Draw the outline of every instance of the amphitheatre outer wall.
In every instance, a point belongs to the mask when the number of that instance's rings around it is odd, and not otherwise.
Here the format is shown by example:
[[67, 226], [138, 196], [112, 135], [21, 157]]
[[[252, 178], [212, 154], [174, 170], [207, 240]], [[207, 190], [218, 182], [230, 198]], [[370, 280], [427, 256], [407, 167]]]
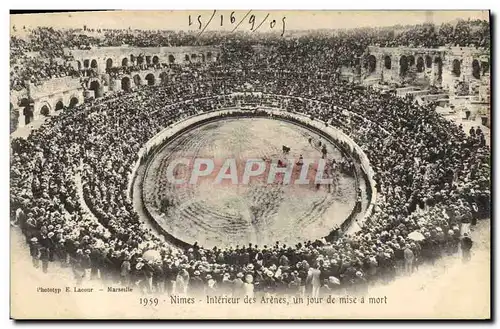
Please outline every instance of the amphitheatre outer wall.
[[[374, 174], [367, 157], [363, 150], [348, 136], [337, 129], [330, 126], [325, 126], [324, 122], [318, 120], [314, 120], [302, 114], [289, 112], [281, 109], [266, 107], [259, 107], [258, 110], [264, 110], [275, 118], [285, 121], [292, 119], [297, 124], [321, 134], [335, 143], [344, 142], [350, 147], [350, 151], [359, 154], [359, 163], [364, 177], [367, 181], [370, 189], [368, 204], [367, 208], [360, 222], [362, 222], [371, 215], [375, 206], [377, 195], [375, 182], [373, 178]], [[212, 121], [221, 120], [221, 115], [235, 113], [245, 114], [251, 116], [252, 114], [250, 110], [240, 107], [235, 108], [227, 108], [192, 116], [173, 125], [165, 129], [149, 140], [139, 152], [139, 158], [130, 175], [129, 180], [129, 196], [132, 198], [134, 186], [142, 186], [143, 181], [136, 185], [134, 184], [139, 168], [143, 165], [147, 167], [154, 156], [156, 151], [173, 138], [184, 133], [189, 130], [196, 127]], [[139, 203], [142, 209], [139, 211], [147, 216], [142, 220], [147, 220], [155, 229], [169, 241], [178, 246], [186, 247], [190, 246], [190, 244], [177, 238], [165, 230], [155, 219], [155, 217], [151, 212], [144, 204], [141, 191], [141, 199]], [[353, 209], [350, 216], [341, 224], [341, 231], [346, 231], [351, 225], [356, 211]]]

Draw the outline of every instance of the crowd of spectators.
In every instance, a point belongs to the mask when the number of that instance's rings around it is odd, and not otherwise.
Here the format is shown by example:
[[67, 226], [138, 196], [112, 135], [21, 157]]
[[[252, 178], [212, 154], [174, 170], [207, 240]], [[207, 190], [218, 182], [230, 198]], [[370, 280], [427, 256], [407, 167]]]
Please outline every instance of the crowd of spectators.
[[11, 90], [19, 90], [27, 88], [29, 83], [38, 85], [49, 79], [60, 77], [69, 76], [77, 77], [80, 73], [71, 64], [72, 56], [64, 52], [64, 48], [80, 45], [88, 38], [84, 35], [74, 34], [74, 30], [56, 30], [52, 28], [39, 27], [30, 31], [27, 37], [24, 39], [19, 36], [13, 35], [10, 40], [10, 86]]
[[50, 79], [71, 76], [76, 78], [81, 76], [80, 72], [74, 69], [72, 65], [67, 62], [50, 59], [41, 59], [37, 57], [28, 57], [23, 60], [22, 64], [14, 66], [10, 73], [10, 88], [13, 90], [21, 90], [27, 87], [29, 83], [37, 86]]
[[[11, 207], [15, 224], [20, 226], [30, 247], [34, 265], [48, 271], [49, 264], [54, 261], [71, 267], [78, 283], [85, 279], [100, 279], [107, 283], [133, 287], [144, 291], [192, 294], [203, 289], [207, 294], [242, 295], [277, 294], [300, 295], [338, 292], [365, 293], [369, 283], [390, 281], [399, 273], [411, 273], [423, 262], [433, 262], [442, 254], [456, 255], [459, 249], [467, 260], [472, 246], [468, 229], [477, 219], [490, 217], [490, 152], [479, 132], [467, 136], [462, 129], [439, 116], [432, 107], [418, 105], [410, 98], [400, 98], [336, 79], [335, 71], [325, 65], [322, 47], [304, 37], [292, 42], [277, 43], [280, 52], [248, 54], [249, 46], [244, 44], [225, 50], [218, 64], [171, 69], [169, 83], [118, 93], [66, 110], [24, 139], [12, 140], [11, 177]], [[373, 212], [355, 234], [338, 234], [336, 239], [309, 241], [292, 246], [280, 244], [261, 246], [254, 245], [207, 249], [196, 244], [187, 248], [176, 247], [161, 238], [138, 217], [128, 193], [129, 181], [141, 147], [165, 127], [194, 114], [242, 104], [246, 101], [302, 113], [342, 130], [357, 142], [367, 155], [375, 173], [377, 199]], [[342, 48], [343, 41], [338, 44], [346, 61], [357, 56], [357, 46]]]

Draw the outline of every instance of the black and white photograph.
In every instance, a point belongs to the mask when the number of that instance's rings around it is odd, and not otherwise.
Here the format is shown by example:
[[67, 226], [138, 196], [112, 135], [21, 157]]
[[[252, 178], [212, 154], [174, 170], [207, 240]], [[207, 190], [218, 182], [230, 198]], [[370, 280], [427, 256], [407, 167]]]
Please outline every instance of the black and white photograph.
[[491, 125], [492, 35], [489, 10], [468, 11], [355, 11], [283, 10], [93, 11], [10, 14], [9, 78], [10, 114], [10, 315], [12, 319], [316, 319], [344, 320], [369, 319], [491, 319]]

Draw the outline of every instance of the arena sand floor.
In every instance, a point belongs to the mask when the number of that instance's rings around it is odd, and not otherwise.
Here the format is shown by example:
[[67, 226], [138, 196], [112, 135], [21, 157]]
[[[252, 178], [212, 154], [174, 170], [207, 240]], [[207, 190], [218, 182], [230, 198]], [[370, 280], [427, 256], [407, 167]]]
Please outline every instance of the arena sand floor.
[[[240, 183], [246, 159], [262, 159], [268, 162], [287, 159], [296, 164], [302, 154], [304, 159], [321, 159], [320, 141], [327, 146], [327, 158], [339, 161], [344, 157], [337, 146], [327, 141], [322, 137], [303, 127], [283, 121], [264, 118], [240, 118], [220, 120], [197, 127], [168, 142], [153, 158], [147, 169], [143, 185], [144, 203], [157, 222], [168, 232], [180, 240], [190, 243], [196, 242], [205, 247], [225, 247], [253, 243], [260, 246], [273, 245], [277, 241], [289, 245], [326, 236], [349, 216], [355, 204], [356, 196], [356, 179], [336, 170], [336, 184], [329, 189], [324, 185], [318, 189], [314, 182], [314, 168], [310, 184], [304, 185], [267, 183], [265, 174], [247, 184]], [[185, 157], [190, 159], [199, 158], [215, 159], [214, 175], [225, 159], [235, 159], [238, 167], [239, 184], [232, 184], [230, 180], [225, 180], [223, 184], [214, 184], [212, 179], [199, 180], [198, 184], [173, 185], [167, 178], [167, 168], [174, 160]], [[189, 179], [190, 171], [185, 169], [179, 176]], [[290, 147], [290, 152], [285, 155], [282, 149], [284, 145]], [[168, 209], [162, 208], [162, 200], [168, 200]], [[300, 166], [296, 166], [294, 177], [300, 175]]]

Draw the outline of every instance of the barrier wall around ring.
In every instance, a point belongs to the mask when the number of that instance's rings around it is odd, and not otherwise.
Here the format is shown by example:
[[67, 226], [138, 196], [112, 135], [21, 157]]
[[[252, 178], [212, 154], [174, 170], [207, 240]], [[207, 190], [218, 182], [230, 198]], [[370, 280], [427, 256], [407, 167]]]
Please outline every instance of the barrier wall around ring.
[[[338, 145], [338, 142], [343, 142], [350, 147], [350, 151], [356, 153], [365, 179], [368, 183], [370, 199], [362, 221], [369, 217], [373, 211], [377, 196], [376, 186], [373, 178], [374, 174], [373, 170], [370, 165], [368, 158], [362, 149], [349, 136], [335, 128], [328, 126], [323, 122], [318, 120], [314, 120], [302, 114], [290, 112], [280, 109], [273, 108], [266, 106], [262, 106], [252, 109], [264, 110], [275, 118], [287, 121], [295, 121], [307, 128], [321, 134]], [[140, 166], [146, 164], [146, 169], [150, 161], [161, 147], [170, 140], [194, 128], [212, 121], [221, 120], [221, 116], [238, 113], [245, 114], [252, 117], [251, 109], [239, 107], [227, 108], [205, 113], [196, 114], [185, 119], [166, 128], [149, 140], [139, 152], [137, 161], [129, 177], [128, 194], [132, 200], [132, 189]], [[141, 204], [149, 222], [168, 240], [181, 247], [189, 247], [189, 244], [176, 238], [166, 231], [155, 221], [154, 217], [144, 205], [141, 199]], [[349, 228], [354, 217], [354, 208], [350, 215], [341, 226], [341, 230], [345, 232]], [[142, 191], [140, 194], [142, 199]]]

